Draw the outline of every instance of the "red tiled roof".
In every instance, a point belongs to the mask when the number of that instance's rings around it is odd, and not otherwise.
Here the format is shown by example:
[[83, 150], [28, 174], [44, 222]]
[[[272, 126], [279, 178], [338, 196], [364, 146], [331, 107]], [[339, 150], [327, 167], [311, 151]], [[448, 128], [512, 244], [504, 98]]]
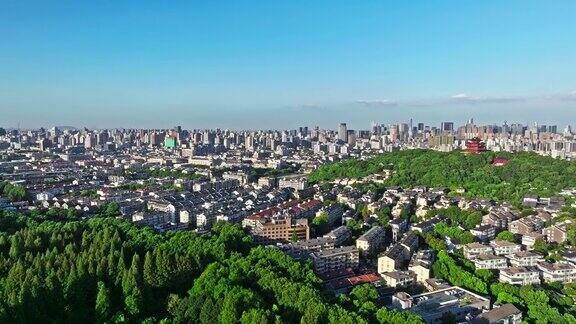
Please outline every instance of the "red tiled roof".
[[331, 280], [328, 285], [333, 289], [339, 289], [349, 287], [353, 287], [362, 284], [369, 283], [373, 283], [381, 280], [380, 276], [374, 273], [370, 273], [366, 274], [345, 278], [342, 278]]
[[496, 157], [496, 158], [493, 159], [492, 162], [493, 165], [503, 165], [508, 163], [509, 161], [508, 159]]
[[272, 216], [274, 214], [284, 211], [291, 215], [296, 215], [315, 207], [322, 203], [321, 201], [317, 200], [312, 200], [305, 202], [299, 204], [299, 200], [292, 200], [270, 208], [260, 211], [249, 216], [247, 218], [252, 220], [259, 219]]

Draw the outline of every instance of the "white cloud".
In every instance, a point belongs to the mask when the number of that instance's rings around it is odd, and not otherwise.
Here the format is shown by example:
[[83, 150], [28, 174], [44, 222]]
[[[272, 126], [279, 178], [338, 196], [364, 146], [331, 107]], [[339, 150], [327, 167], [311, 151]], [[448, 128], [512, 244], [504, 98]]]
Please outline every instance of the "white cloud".
[[568, 101], [576, 101], [576, 90], [571, 92], [570, 92], [560, 97], [560, 99]]
[[364, 106], [371, 107], [386, 107], [397, 106], [398, 102], [391, 100], [387, 99], [384, 99], [380, 100], [357, 100], [356, 103]]
[[474, 104], [479, 103], [504, 103], [522, 101], [528, 99], [524, 97], [484, 97], [472, 96], [465, 93], [459, 93], [449, 97], [453, 102], [464, 103]]

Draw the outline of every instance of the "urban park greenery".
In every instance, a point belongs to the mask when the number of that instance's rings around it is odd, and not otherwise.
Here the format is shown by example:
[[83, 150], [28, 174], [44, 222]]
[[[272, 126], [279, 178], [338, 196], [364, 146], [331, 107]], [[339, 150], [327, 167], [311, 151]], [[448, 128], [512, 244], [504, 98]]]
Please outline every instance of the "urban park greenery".
[[7, 181], [0, 181], [0, 196], [4, 196], [9, 200], [13, 202], [21, 201], [26, 200], [30, 197], [24, 186], [22, 186], [17, 184], [13, 184]]
[[[353, 159], [323, 165], [309, 175], [309, 182], [318, 183], [344, 178], [361, 178], [388, 170], [392, 171], [391, 175], [381, 186], [389, 186], [396, 185], [406, 187], [411, 187], [423, 185], [431, 187], [446, 187], [452, 189], [462, 188], [466, 190], [465, 195], [472, 197], [480, 197], [502, 201], [509, 201], [518, 204], [526, 193], [532, 193], [544, 196], [552, 196], [569, 187], [573, 187], [576, 182], [576, 163], [530, 153], [487, 152], [480, 154], [465, 154], [461, 151], [455, 151], [447, 153], [429, 150], [404, 150], [386, 153], [367, 158], [363, 160]], [[496, 156], [508, 159], [508, 163], [501, 166], [496, 166], [491, 163]]]

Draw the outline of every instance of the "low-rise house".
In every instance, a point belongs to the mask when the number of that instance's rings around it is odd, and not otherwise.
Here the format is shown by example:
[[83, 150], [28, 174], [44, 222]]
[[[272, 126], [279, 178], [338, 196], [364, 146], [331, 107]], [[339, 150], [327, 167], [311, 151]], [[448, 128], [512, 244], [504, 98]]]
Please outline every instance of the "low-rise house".
[[521, 285], [540, 284], [540, 274], [539, 270], [535, 267], [516, 266], [514, 267], [504, 268], [499, 271], [499, 281], [505, 283], [517, 285]]
[[557, 212], [561, 210], [565, 203], [564, 197], [560, 196], [556, 196], [548, 198], [543, 198], [536, 195], [529, 194], [523, 198], [522, 205], [527, 207], [534, 208], [542, 209], [549, 212], [553, 213]]
[[538, 205], [539, 199], [538, 195], [530, 194], [528, 194], [524, 196], [522, 201], [522, 205], [526, 207], [534, 208]]
[[336, 295], [337, 295], [349, 292], [353, 287], [364, 284], [370, 284], [377, 287], [381, 286], [382, 278], [378, 274], [372, 273], [365, 274], [340, 277], [330, 280], [326, 284], [327, 290], [332, 291]]
[[503, 269], [508, 267], [507, 259], [505, 257], [489, 254], [482, 254], [477, 256], [472, 260], [474, 264], [477, 269]]
[[430, 292], [433, 291], [440, 290], [452, 287], [445, 280], [437, 278], [432, 278], [425, 280], [424, 283], [423, 282], [425, 289]]

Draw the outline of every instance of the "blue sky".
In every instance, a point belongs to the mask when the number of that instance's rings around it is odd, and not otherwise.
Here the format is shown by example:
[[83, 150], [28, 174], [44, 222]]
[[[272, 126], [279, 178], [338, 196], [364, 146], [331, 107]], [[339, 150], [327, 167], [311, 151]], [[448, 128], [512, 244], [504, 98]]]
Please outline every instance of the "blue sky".
[[437, 123], [445, 119], [460, 121], [473, 117], [480, 122], [531, 121], [565, 124], [576, 116], [576, 1], [330, 1], [135, 1], [1, 0], [0, 8], [0, 125], [12, 127], [19, 123], [24, 127], [67, 125], [95, 127], [167, 127], [178, 124], [188, 127], [287, 128], [301, 125], [333, 127], [340, 121], [348, 121], [352, 127], [367, 128], [371, 121], [390, 123], [410, 118]]

